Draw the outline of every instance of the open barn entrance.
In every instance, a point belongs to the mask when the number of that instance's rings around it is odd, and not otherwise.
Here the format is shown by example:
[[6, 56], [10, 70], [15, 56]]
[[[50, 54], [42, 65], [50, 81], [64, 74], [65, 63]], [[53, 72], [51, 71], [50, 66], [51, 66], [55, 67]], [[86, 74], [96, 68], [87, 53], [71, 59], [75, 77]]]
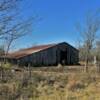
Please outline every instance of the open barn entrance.
[[60, 62], [62, 65], [66, 65], [67, 63], [67, 50], [63, 51], [60, 51]]

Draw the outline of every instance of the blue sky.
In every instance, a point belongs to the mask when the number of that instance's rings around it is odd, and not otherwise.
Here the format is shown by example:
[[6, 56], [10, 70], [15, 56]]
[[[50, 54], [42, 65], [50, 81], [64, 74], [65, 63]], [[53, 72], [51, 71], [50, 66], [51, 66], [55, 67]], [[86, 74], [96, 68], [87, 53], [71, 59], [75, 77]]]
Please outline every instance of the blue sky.
[[40, 16], [39, 17], [43, 20], [37, 21], [36, 20], [34, 26], [33, 24], [33, 29], [32, 33], [27, 36], [24, 37], [18, 40], [16, 43], [18, 46], [18, 48], [24, 48], [29, 47], [35, 44], [41, 44], [56, 43], [65, 41], [75, 46], [75, 45], [77, 41], [80, 37], [80, 36], [77, 31], [76, 32], [75, 26], [77, 22], [84, 23], [84, 18], [87, 12], [90, 11], [94, 11], [100, 8], [100, 0], [24, 0], [22, 4], [23, 14], [22, 12], [23, 17], [26, 17], [34, 15]]

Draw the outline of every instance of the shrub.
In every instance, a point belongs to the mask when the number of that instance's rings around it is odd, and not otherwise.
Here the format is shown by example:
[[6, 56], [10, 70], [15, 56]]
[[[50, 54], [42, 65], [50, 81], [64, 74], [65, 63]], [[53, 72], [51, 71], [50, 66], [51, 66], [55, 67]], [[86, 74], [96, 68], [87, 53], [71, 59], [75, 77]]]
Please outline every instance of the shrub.
[[11, 69], [12, 68], [12, 64], [8, 62], [5, 63], [1, 66], [5, 69]]

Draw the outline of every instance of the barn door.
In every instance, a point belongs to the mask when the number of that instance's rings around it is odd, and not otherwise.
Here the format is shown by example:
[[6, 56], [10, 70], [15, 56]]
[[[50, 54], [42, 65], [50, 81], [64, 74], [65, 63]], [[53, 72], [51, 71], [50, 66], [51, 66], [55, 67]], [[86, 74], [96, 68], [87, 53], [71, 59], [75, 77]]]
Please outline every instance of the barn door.
[[60, 51], [60, 63], [64, 65], [68, 64], [67, 63], [67, 50], [63, 51]]

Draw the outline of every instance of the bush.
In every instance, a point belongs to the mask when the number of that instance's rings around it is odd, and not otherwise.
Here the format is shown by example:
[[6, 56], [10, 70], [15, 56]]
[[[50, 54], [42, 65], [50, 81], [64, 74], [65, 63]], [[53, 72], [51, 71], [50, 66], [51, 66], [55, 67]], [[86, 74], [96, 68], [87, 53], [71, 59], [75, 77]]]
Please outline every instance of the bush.
[[12, 64], [7, 62], [5, 63], [1, 66], [5, 69], [11, 69], [12, 68]]

